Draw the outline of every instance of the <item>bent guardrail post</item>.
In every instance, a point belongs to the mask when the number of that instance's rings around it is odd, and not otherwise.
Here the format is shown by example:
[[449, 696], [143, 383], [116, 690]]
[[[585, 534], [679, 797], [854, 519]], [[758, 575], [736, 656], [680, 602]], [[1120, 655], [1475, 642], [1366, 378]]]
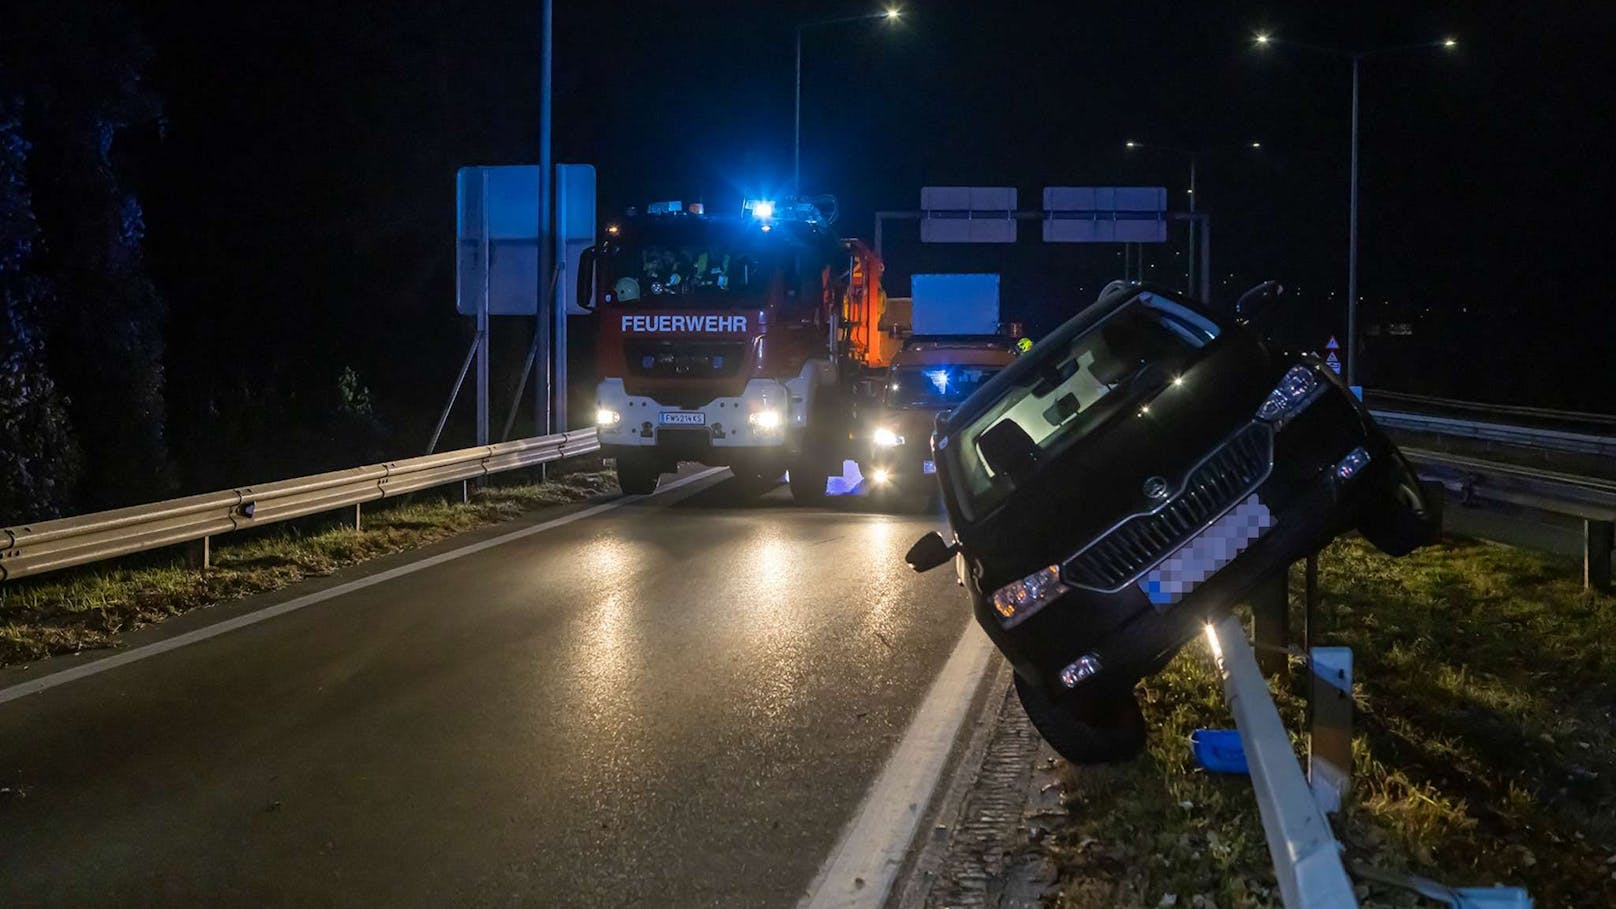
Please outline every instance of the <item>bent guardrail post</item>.
[[1358, 903], [1341, 858], [1338, 843], [1302, 771], [1238, 617], [1230, 615], [1207, 627], [1207, 636], [1221, 674], [1226, 697], [1240, 735], [1283, 903], [1289, 909], [1357, 909]]

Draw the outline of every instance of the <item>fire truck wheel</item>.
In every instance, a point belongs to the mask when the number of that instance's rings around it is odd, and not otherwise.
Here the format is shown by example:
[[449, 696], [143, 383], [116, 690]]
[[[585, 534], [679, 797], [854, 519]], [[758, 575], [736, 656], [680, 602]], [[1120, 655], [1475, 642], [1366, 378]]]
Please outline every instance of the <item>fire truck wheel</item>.
[[636, 495], [648, 495], [655, 491], [659, 481], [661, 471], [653, 461], [647, 458], [624, 456], [616, 458], [616, 472], [619, 486], [625, 494]]
[[824, 470], [809, 463], [798, 462], [791, 467], [789, 474], [789, 486], [795, 505], [811, 505], [822, 504], [826, 499], [826, 487], [828, 480], [828, 475]]

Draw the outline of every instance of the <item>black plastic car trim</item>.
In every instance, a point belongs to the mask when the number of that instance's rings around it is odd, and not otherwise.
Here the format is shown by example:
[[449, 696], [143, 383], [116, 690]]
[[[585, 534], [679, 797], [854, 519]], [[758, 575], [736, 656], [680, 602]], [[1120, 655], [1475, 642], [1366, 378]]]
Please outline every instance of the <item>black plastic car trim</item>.
[[[1070, 586], [1101, 593], [1115, 593], [1126, 588], [1167, 558], [1186, 541], [1220, 519], [1265, 482], [1272, 474], [1275, 462], [1275, 434], [1271, 424], [1254, 419], [1229, 435], [1185, 472], [1174, 492], [1153, 508], [1124, 516], [1060, 563], [1062, 581]], [[1265, 464], [1255, 479], [1238, 487], [1226, 499], [1219, 488], [1206, 489], [1203, 483], [1191, 488], [1191, 482], [1200, 470], [1249, 433], [1260, 434], [1266, 453]], [[1155, 535], [1157, 552], [1148, 552], [1133, 539], [1117, 539], [1119, 547], [1141, 551], [1142, 555], [1132, 566], [1109, 549], [1102, 549], [1096, 555], [1111, 571], [1128, 575], [1121, 582], [1105, 587], [1083, 582], [1071, 568], [1074, 563], [1132, 521], [1163, 514], [1168, 522], [1166, 530], [1147, 523], [1142, 532]], [[1212, 502], [1211, 517], [1193, 524], [1171, 507], [1186, 500], [1205, 513]], [[1222, 485], [1227, 479], [1219, 477], [1213, 481]]]

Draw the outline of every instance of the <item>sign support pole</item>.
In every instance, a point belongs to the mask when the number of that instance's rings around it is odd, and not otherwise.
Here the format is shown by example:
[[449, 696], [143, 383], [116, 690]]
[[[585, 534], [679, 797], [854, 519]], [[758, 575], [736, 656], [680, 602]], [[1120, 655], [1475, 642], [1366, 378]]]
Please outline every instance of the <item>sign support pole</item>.
[[491, 279], [491, 244], [488, 208], [489, 199], [487, 170], [482, 170], [480, 183], [481, 263], [483, 282], [478, 302], [476, 321], [476, 343], [478, 348], [476, 382], [476, 444], [480, 446], [489, 444], [489, 361], [491, 352], [489, 343]]
[[534, 434], [541, 436], [551, 434], [551, 310], [555, 297], [549, 289], [552, 283], [546, 279], [553, 273], [553, 254], [551, 246], [552, 132], [552, 53], [553, 7], [552, 0], [543, 0], [541, 22], [540, 121], [540, 143], [537, 227], [539, 300], [535, 318], [536, 346], [539, 353], [534, 365]]

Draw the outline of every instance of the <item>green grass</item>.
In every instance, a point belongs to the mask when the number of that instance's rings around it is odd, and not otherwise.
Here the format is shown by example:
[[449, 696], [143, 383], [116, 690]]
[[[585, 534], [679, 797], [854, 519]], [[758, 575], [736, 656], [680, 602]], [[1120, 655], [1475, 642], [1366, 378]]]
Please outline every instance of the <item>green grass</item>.
[[0, 666], [24, 663], [50, 655], [116, 645], [116, 634], [195, 609], [279, 588], [378, 556], [426, 545], [472, 528], [509, 520], [540, 507], [570, 503], [617, 491], [612, 473], [595, 467], [554, 476], [548, 482], [492, 485], [473, 493], [471, 502], [464, 505], [444, 491], [420, 493], [403, 500], [366, 507], [362, 531], [326, 518], [296, 522], [241, 537], [214, 537], [211, 569], [205, 572], [187, 566], [181, 553], [171, 550], [152, 556], [92, 566], [0, 586]]
[[[1384, 557], [1356, 537], [1335, 543], [1321, 556], [1321, 643], [1351, 645], [1356, 664], [1355, 788], [1336, 826], [1351, 859], [1466, 886], [1502, 883], [1526, 886], [1539, 906], [1616, 906], [1616, 599], [1582, 591], [1578, 564], [1482, 541], [1452, 540], [1397, 561]], [[1194, 728], [1233, 726], [1205, 646], [1197, 641], [1141, 689], [1144, 711], [1153, 729], [1145, 755], [1127, 765], [1071, 771], [1068, 824], [1047, 842], [1063, 874], [1056, 905], [1070, 907], [1155, 907], [1171, 894], [1179, 906], [1251, 907], [1280, 905], [1249, 780], [1204, 774], [1189, 759], [1187, 737]], [[1306, 671], [1298, 665], [1275, 697], [1290, 730], [1304, 730], [1305, 704], [1297, 695]], [[1359, 888], [1366, 906], [1429, 906], [1393, 888]]]

